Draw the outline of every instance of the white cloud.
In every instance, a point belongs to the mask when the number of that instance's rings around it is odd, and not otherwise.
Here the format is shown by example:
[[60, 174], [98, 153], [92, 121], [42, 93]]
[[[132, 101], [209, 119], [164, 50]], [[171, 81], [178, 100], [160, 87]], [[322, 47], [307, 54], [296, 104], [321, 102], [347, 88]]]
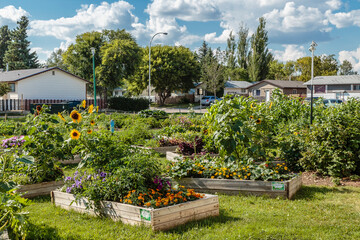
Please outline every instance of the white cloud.
[[99, 31], [103, 29], [113, 29], [120, 28], [131, 29], [131, 24], [138, 19], [130, 12], [134, 7], [126, 1], [119, 1], [110, 4], [106, 2], [103, 2], [97, 6], [93, 4], [87, 5], [82, 5], [80, 9], [77, 12], [75, 16], [67, 18], [61, 17], [63, 18], [48, 20], [35, 20], [30, 23], [29, 35], [36, 36], [52, 36], [58, 39], [68, 41], [68, 42], [73, 41], [76, 35], [86, 32], [96, 30], [94, 31]]
[[205, 35], [204, 40], [210, 43], [225, 43], [227, 40], [231, 31], [232, 30], [226, 29], [221, 33], [221, 35], [217, 37], [215, 32], [211, 33]]
[[352, 65], [355, 71], [360, 72], [360, 47], [353, 51], [340, 51], [339, 54], [339, 60], [341, 64], [344, 60], [348, 60]]
[[30, 14], [26, 11], [20, 7], [18, 9], [13, 6], [14, 5], [10, 5], [9, 6], [5, 6], [5, 7], [0, 9], [0, 26], [5, 25], [13, 25], [23, 16], [30, 16]]
[[331, 9], [336, 10], [340, 8], [342, 4], [343, 3], [339, 0], [328, 0], [330, 1], [326, 1], [326, 3]]
[[331, 11], [327, 11], [326, 14], [331, 24], [335, 25], [338, 28], [342, 28], [352, 26], [352, 25], [360, 27], [360, 10], [352, 10], [354, 11], [346, 12], [341, 12], [333, 14]]
[[303, 46], [293, 45], [282, 45], [285, 49], [284, 51], [278, 50], [276, 50], [272, 51], [274, 55], [274, 58], [278, 60], [283, 62], [290, 61], [294, 61], [298, 59], [306, 56], [305, 50]]
[[321, 30], [329, 24], [324, 17], [324, 14], [317, 8], [310, 7], [306, 7], [303, 5], [298, 6], [293, 2], [289, 2], [285, 4], [284, 9], [275, 9], [268, 13], [264, 14], [264, 16], [268, 22], [269, 29], [276, 29], [285, 32], [306, 31]]
[[175, 18], [186, 21], [207, 21], [220, 20], [221, 14], [214, 1], [204, 0], [175, 0], [171, 1], [167, 0], [154, 0], [152, 4], [149, 4], [145, 11], [153, 17], [168, 18]]

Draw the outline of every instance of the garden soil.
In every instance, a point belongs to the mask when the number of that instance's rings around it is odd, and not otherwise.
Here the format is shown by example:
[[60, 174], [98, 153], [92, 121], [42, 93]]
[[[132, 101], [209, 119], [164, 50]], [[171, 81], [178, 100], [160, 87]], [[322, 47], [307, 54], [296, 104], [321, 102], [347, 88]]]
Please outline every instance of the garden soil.
[[[314, 172], [303, 172], [302, 175], [302, 181], [303, 185], [308, 185], [327, 186], [336, 186], [336, 185], [331, 177], [323, 177], [319, 175]], [[338, 186], [349, 186], [360, 187], [360, 180], [354, 181], [352, 181], [348, 178], [343, 178]]]

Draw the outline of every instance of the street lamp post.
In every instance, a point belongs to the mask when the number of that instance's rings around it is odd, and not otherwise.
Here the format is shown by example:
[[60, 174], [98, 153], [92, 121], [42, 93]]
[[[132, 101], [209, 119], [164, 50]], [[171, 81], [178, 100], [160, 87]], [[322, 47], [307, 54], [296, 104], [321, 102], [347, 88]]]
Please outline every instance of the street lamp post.
[[312, 42], [310, 46], [309, 51], [312, 52], [312, 56], [311, 71], [311, 100], [310, 117], [310, 124], [312, 124], [313, 120], [313, 86], [314, 70], [314, 52], [316, 49], [317, 44], [313, 41]]
[[149, 84], [148, 89], [149, 105], [151, 102], [151, 97], [150, 99], [151, 93], [151, 45], [152, 41], [156, 35], [161, 34], [166, 35], [169, 33], [165, 32], [159, 32], [155, 34], [154, 34], [151, 39], [150, 41], [149, 48]]
[[91, 47], [91, 51], [93, 58], [93, 77], [94, 93], [94, 106], [96, 109], [97, 104], [96, 106], [96, 85], [95, 70], [95, 62], [94, 58], [95, 54], [95, 48], [93, 47]]

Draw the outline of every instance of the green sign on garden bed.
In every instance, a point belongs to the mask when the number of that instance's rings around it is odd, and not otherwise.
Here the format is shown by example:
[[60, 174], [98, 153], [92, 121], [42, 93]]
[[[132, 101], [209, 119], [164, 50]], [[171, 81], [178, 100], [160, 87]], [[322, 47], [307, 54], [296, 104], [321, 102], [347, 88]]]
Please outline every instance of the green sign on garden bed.
[[282, 182], [272, 182], [272, 190], [275, 191], [285, 191], [285, 184]]
[[142, 219], [143, 219], [147, 221], [151, 221], [151, 215], [150, 211], [142, 209], [140, 209], [141, 220]]

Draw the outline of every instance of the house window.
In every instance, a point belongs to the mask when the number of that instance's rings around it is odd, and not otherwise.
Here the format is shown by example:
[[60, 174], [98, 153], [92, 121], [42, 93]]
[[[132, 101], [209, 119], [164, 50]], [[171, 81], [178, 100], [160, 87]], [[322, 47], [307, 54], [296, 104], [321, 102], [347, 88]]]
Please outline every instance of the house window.
[[246, 89], [241, 89], [241, 93], [246, 93]]
[[10, 92], [15, 92], [15, 83], [10, 83], [9, 86], [10, 88]]
[[360, 85], [353, 85], [353, 90], [360, 90]]
[[253, 96], [260, 96], [260, 90], [253, 90]]
[[52, 75], [55, 75], [55, 71], [52, 71]]
[[293, 89], [292, 92], [292, 94], [297, 94], [297, 89]]
[[315, 93], [325, 93], [326, 92], [326, 88], [325, 85], [315, 85], [314, 87]]

